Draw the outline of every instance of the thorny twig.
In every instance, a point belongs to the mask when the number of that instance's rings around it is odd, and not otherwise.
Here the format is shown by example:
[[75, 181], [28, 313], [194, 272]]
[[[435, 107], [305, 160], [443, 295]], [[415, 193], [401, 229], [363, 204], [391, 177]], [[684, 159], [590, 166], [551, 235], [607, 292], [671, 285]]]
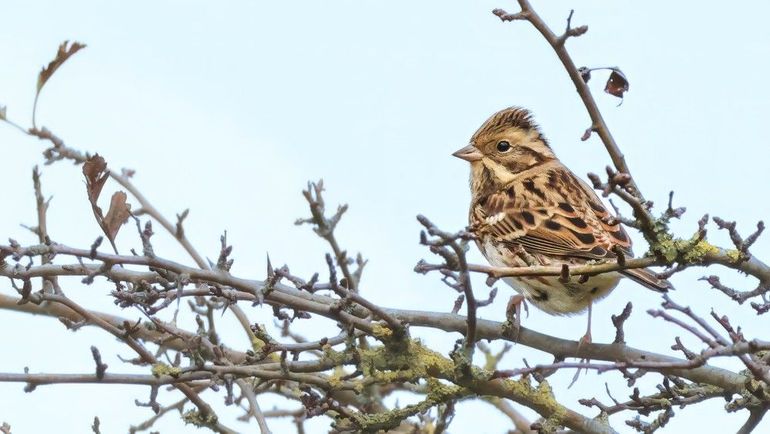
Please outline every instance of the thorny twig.
[[[176, 226], [163, 218], [130, 183], [131, 171], [109, 175], [138, 199], [141, 213], [149, 214], [181, 243], [199, 266], [198, 270], [156, 257], [146, 234], [142, 256], [103, 255], [97, 242], [85, 251], [51, 244], [44, 226], [47, 205], [37, 193], [39, 246], [23, 247], [14, 242], [0, 248], [0, 254], [17, 262], [12, 268], [3, 263], [0, 269], [22, 296], [5, 307], [62, 317], [67, 325], [97, 325], [124, 342], [140, 355], [132, 362], [153, 366], [153, 374], [134, 379], [151, 386], [150, 406], [163, 413], [155, 399], [159, 384], [173, 384], [187, 396], [172, 407], [181, 410], [188, 399], [198, 406], [198, 414], [185, 413], [186, 421], [201, 422], [220, 432], [231, 432], [217, 421], [199, 394], [206, 388], [226, 388], [231, 403], [233, 377], [263, 433], [268, 431], [265, 416], [256, 403], [255, 393], [289, 387], [304, 391], [311, 401], [308, 415], [330, 412], [340, 419], [340, 426], [371, 429], [379, 427], [362, 417], [368, 408], [342, 396], [373, 382], [361, 369], [379, 369], [405, 384], [426, 378], [409, 376], [403, 366], [364, 366], [352, 340], [376, 333], [372, 317], [382, 319], [395, 332], [403, 329], [405, 322], [465, 333], [464, 349], [471, 354], [477, 339], [505, 339], [501, 325], [477, 318], [477, 308], [492, 302], [495, 290], [486, 302], [474, 299], [469, 272], [486, 272], [490, 277], [554, 275], [567, 282], [573, 276], [592, 275], [629, 268], [676, 264], [670, 274], [694, 265], [722, 264], [755, 276], [760, 282], [756, 291], [740, 293], [709, 277], [708, 283], [738, 301], [761, 295], [765, 304], [751, 304], [759, 314], [770, 309], [766, 296], [770, 282], [770, 269], [747, 251], [765, 228], [760, 221], [755, 232], [743, 240], [733, 223], [714, 218], [717, 226], [728, 231], [738, 255], [715, 247], [694, 258], [694, 250], [706, 241], [705, 218], [693, 238], [682, 243], [670, 237], [665, 224], [685, 211], [671, 204], [658, 219], [650, 213], [651, 203], [643, 200], [582, 76], [565, 50], [566, 39], [584, 34], [587, 26], [571, 27], [571, 11], [564, 34], [557, 36], [547, 27], [526, 0], [518, 0], [523, 10], [515, 15], [496, 10], [502, 20], [528, 20], [547, 39], [567, 69], [592, 118], [590, 130], [598, 133], [615, 163], [606, 182], [594, 182], [599, 189], [619, 196], [633, 207], [637, 225], [651, 241], [653, 256], [634, 260], [618, 254], [617, 262], [579, 267], [524, 267], [505, 270], [466, 264], [464, 244], [470, 239], [467, 235], [442, 232], [423, 217], [420, 221], [436, 240], [422, 239], [446, 263], [436, 266], [420, 263], [419, 271], [440, 270], [446, 283], [461, 292], [468, 303], [467, 316], [387, 309], [371, 303], [358, 294], [363, 260], [359, 254], [357, 270], [350, 270], [354, 262], [338, 245], [332, 233], [347, 207], [340, 207], [330, 219], [323, 215], [322, 183], [310, 184], [305, 192], [313, 218], [300, 221], [314, 224], [317, 233], [329, 242], [344, 279], [336, 280], [334, 260], [329, 259], [330, 283], [317, 283], [317, 276], [306, 282], [271, 267], [267, 282], [256, 282], [229, 276], [231, 250], [223, 236], [217, 268], [212, 270], [186, 239], [182, 225], [188, 211], [177, 216]], [[659, 401], [665, 399], [684, 407], [702, 398], [749, 392], [752, 396], [735, 400], [731, 408], [750, 408], [750, 415], [741, 432], [752, 431], [767, 411], [767, 341], [749, 340], [723, 316], [712, 316], [728, 335], [728, 340], [691, 311], [666, 299], [664, 310], [649, 312], [697, 336], [708, 348], [699, 352], [687, 349], [677, 337], [676, 347], [686, 355], [685, 361], [638, 351], [623, 345], [623, 323], [630, 313], [630, 306], [612, 320], [617, 330], [614, 346], [587, 344], [584, 351], [609, 364], [559, 362], [518, 370], [522, 374], [573, 366], [618, 371], [632, 381], [649, 371], [658, 371], [666, 376], [657, 396], [642, 397], [636, 388], [630, 402], [607, 407], [594, 400], [590, 402], [604, 411], [663, 411], [652, 423], [634, 419], [627, 424], [647, 433], [663, 426], [674, 413]], [[471, 393], [524, 403], [547, 417], [559, 418], [554, 423], [585, 432], [613, 432], [611, 428], [562, 407], [542, 409], [526, 395], [511, 394], [503, 380], [489, 380], [468, 364], [462, 378], [436, 365], [436, 377], [456, 386], [444, 401], [426, 400], [402, 414], [392, 410], [388, 425], [433, 406], [443, 409], [436, 420], [440, 432], [451, 420], [455, 402]], [[93, 313], [59, 293], [33, 292], [32, 277], [51, 279], [65, 275], [83, 275], [87, 284], [102, 276], [115, 284], [114, 298], [122, 306], [137, 306], [154, 328]], [[239, 300], [270, 304], [287, 329], [291, 319], [308, 317], [308, 311], [337, 322], [343, 329], [339, 336], [285, 345], [272, 339], [264, 328], [254, 327], [237, 304]], [[231, 308], [255, 347], [245, 354], [227, 348], [218, 341], [212, 314], [215, 309]], [[198, 333], [185, 332], [152, 316], [185, 296], [197, 300], [192, 309], [201, 314]], [[65, 146], [63, 141], [44, 128], [32, 128], [28, 133], [53, 144], [46, 152], [47, 163], [68, 159], [82, 164], [88, 156]], [[561, 355], [576, 354], [573, 343], [523, 330], [518, 342]], [[130, 382], [129, 377], [107, 373], [98, 351], [93, 347], [96, 374], [85, 375], [77, 381]], [[716, 369], [705, 364], [711, 357], [738, 356], [748, 369], [747, 375]], [[2, 381], [23, 381], [31, 385], [64, 382], [65, 378], [24, 374], [8, 376]], [[322, 372], [354, 364], [354, 372], [332, 379]], [[49, 260], [56, 255], [75, 257], [78, 264], [55, 265]], [[127, 264], [144, 266], [148, 271], [130, 271], [113, 266]], [[144, 341], [159, 345], [156, 356], [144, 349]], [[686, 386], [680, 377], [715, 385]], [[663, 251], [661, 242], [679, 242], [673, 251]], [[341, 300], [315, 293], [322, 289], [334, 291]], [[695, 326], [670, 314], [669, 309], [684, 314]], [[317, 359], [300, 360], [298, 355], [306, 350]], [[295, 285], [297, 292], [279, 284], [285, 278]], [[191, 366], [181, 366], [180, 354], [190, 357]], [[346, 348], [338, 354], [331, 347], [345, 343]], [[452, 363], [435, 353], [432, 360]], [[696, 394], [687, 388], [710, 387]], [[365, 405], [382, 406], [375, 398]], [[412, 344], [402, 339], [400, 350]], [[295, 310], [292, 318], [281, 309]], [[158, 361], [165, 356], [171, 366]], [[246, 378], [259, 382], [248, 385]], [[40, 266], [31, 261], [39, 257]], [[29, 264], [18, 263], [27, 257]]]

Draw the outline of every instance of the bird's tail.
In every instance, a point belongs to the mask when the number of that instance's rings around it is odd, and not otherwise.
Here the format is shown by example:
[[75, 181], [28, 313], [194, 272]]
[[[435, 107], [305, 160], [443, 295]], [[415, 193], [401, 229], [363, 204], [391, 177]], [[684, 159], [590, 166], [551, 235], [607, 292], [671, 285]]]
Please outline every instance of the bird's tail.
[[674, 289], [673, 285], [668, 280], [660, 278], [653, 272], [647, 269], [640, 268], [636, 269], [632, 269], [622, 270], [621, 273], [638, 283], [648, 288], [657, 292], [666, 292]]

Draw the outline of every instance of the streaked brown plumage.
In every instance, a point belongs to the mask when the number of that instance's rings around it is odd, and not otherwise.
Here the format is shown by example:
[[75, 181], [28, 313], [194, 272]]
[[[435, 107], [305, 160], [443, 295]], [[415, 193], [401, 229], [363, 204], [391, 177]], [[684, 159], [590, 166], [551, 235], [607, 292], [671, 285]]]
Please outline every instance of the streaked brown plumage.
[[[471, 228], [478, 237], [477, 244], [488, 261], [495, 266], [509, 266], [579, 264], [616, 258], [618, 250], [626, 257], [632, 257], [631, 241], [623, 228], [612, 216], [592, 189], [559, 161], [525, 108], [510, 107], [492, 115], [473, 136], [469, 145], [453, 154], [471, 163], [471, 188], [472, 196], [469, 217]], [[606, 273], [585, 279], [574, 277], [567, 283], [562, 283], [558, 277], [534, 277], [506, 278], [507, 282], [538, 308], [552, 314], [570, 314], [588, 310], [594, 301], [607, 295], [618, 283], [622, 273]], [[646, 269], [624, 270], [622, 274], [656, 291], [665, 291], [672, 286]]]

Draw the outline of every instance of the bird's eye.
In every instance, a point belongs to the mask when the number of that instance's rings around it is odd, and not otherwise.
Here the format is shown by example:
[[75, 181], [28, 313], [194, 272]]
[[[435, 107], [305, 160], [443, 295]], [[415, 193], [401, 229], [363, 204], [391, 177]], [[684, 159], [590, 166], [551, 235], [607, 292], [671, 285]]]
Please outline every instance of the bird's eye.
[[499, 152], [503, 153], [508, 152], [511, 148], [511, 144], [507, 141], [501, 141], [497, 143], [496, 147]]

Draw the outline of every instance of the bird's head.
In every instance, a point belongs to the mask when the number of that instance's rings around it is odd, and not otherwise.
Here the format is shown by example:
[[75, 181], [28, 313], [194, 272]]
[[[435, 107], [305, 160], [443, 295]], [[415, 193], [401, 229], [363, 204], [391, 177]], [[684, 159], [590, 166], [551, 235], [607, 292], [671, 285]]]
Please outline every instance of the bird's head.
[[548, 144], [528, 110], [518, 107], [511, 107], [500, 111], [491, 116], [476, 132], [472, 137], [468, 145], [452, 154], [471, 163], [472, 171], [472, 182], [482, 182], [500, 185], [509, 183], [516, 174], [556, 158]]

